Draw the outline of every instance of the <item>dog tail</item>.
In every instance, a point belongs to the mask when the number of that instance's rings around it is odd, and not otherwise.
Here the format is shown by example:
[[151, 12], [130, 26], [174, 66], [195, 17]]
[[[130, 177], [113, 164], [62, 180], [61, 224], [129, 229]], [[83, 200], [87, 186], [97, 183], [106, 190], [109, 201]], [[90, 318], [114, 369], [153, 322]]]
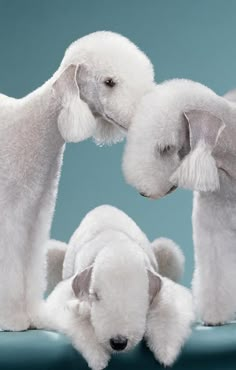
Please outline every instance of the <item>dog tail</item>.
[[64, 262], [65, 255], [67, 248], [67, 244], [63, 242], [51, 239], [46, 244], [46, 265], [47, 287], [47, 293], [50, 293], [55, 287], [62, 279], [63, 262]]
[[233, 89], [229, 91], [225, 94], [224, 95], [223, 97], [228, 100], [236, 103], [236, 89]]
[[154, 240], [151, 244], [157, 261], [159, 270], [158, 269], [159, 274], [172, 280], [175, 282], [179, 282], [180, 281], [184, 271], [185, 257], [179, 246], [170, 239], [164, 238], [159, 238]]

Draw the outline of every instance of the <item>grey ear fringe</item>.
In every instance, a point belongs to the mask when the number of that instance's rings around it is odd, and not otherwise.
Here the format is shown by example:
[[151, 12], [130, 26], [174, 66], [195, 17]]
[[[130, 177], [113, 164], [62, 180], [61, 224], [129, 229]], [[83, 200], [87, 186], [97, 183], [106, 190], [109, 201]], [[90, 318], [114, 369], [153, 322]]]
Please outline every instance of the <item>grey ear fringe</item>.
[[61, 134], [63, 138], [66, 142], [78, 142], [87, 139], [93, 135], [96, 129], [96, 121], [91, 112], [87, 104], [80, 99], [79, 92], [76, 96], [75, 94], [70, 92], [66, 92], [62, 102], [63, 107], [59, 115], [58, 120], [58, 127]]
[[206, 192], [209, 191], [211, 192], [219, 189], [220, 185], [218, 171], [215, 160], [212, 155], [210, 148], [203, 142], [205, 141], [200, 141], [194, 150], [190, 154], [186, 156], [182, 163], [179, 167], [170, 178], [170, 181], [174, 184], [187, 189]]

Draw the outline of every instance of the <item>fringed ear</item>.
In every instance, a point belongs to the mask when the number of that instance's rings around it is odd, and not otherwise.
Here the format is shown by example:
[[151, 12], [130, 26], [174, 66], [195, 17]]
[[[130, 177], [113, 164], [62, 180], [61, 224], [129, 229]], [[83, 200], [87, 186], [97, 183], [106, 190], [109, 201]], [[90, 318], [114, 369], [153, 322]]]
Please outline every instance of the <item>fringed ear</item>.
[[127, 130], [125, 127], [119, 126], [111, 119], [110, 122], [106, 115], [104, 109], [104, 102], [102, 103], [100, 96], [100, 76], [96, 76], [96, 74], [84, 64], [81, 64], [77, 75], [77, 81], [79, 88], [81, 96], [85, 99], [88, 104], [97, 115], [96, 120], [96, 130], [93, 136], [95, 143], [101, 146], [107, 144], [105, 145], [110, 145], [117, 142], [121, 141], [125, 137]]
[[215, 161], [211, 153], [210, 149], [206, 146], [204, 142], [201, 142], [190, 154], [186, 156], [182, 163], [172, 176], [171, 175], [170, 181], [174, 184], [187, 189], [201, 191], [214, 191], [219, 189], [219, 179], [218, 172]]
[[65, 69], [59, 77], [53, 84], [53, 89], [55, 94], [61, 101], [62, 107], [58, 117], [58, 128], [63, 138], [67, 142], [78, 142], [87, 139], [93, 135], [96, 129], [96, 121], [88, 105], [81, 99], [79, 89], [77, 82], [77, 76], [79, 72], [79, 65], [77, 68], [75, 65], [71, 65]]
[[220, 188], [218, 171], [214, 157], [212, 155], [212, 151], [216, 146], [219, 138], [225, 126], [224, 122], [209, 112], [193, 110], [184, 114], [189, 126], [190, 145], [191, 149], [190, 153], [184, 158], [180, 166], [171, 177], [170, 181], [174, 184], [184, 188], [200, 191], [214, 191]]

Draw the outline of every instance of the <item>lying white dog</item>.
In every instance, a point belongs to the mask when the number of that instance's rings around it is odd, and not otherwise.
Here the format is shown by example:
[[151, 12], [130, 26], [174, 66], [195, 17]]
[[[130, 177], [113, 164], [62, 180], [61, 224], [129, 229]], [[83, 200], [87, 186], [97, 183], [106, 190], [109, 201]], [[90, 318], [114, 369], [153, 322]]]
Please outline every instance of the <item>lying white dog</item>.
[[[162, 273], [166, 270], [172, 277], [179, 278], [183, 268], [184, 258], [181, 251], [173, 242], [166, 239], [156, 240], [152, 246], [145, 235], [131, 219], [121, 211], [113, 207], [105, 205], [97, 208], [90, 212], [83, 220], [71, 238], [66, 252], [63, 269], [63, 281], [59, 283], [48, 298], [43, 311], [43, 319], [40, 327], [61, 331], [70, 337], [75, 348], [79, 350], [93, 370], [100, 370], [106, 367], [112, 352], [127, 350], [132, 348], [145, 336], [148, 345], [153, 352], [157, 360], [166, 365], [171, 365], [176, 358], [183, 344], [190, 333], [192, 323], [194, 318], [191, 294], [187, 289], [166, 278], [159, 275], [158, 261], [162, 267]], [[53, 250], [57, 249], [53, 241]]]
[[[193, 291], [199, 316], [206, 324], [215, 325], [224, 323], [234, 318], [236, 307], [236, 228], [235, 224], [236, 216], [236, 109], [235, 103], [217, 95], [208, 88], [196, 82], [185, 80], [171, 80], [158, 86], [142, 100], [132, 125], [129, 131], [123, 162], [124, 173], [128, 182], [137, 188], [141, 194], [151, 198], [160, 198], [172, 191], [178, 186], [195, 190], [193, 210], [193, 235], [195, 250], [195, 271], [193, 281]], [[235, 92], [227, 95], [228, 99], [235, 100]]]
[[109, 143], [121, 140], [129, 125], [139, 100], [153, 85], [153, 69], [149, 60], [133, 43], [120, 35], [109, 32], [97, 32], [75, 41], [67, 50], [58, 70], [45, 84], [22, 99], [16, 99], [0, 94], [0, 234], [0, 328], [8, 330], [24, 330], [29, 327], [43, 294], [44, 286], [43, 266], [45, 255], [43, 246], [48, 238], [55, 204], [65, 142], [78, 142], [93, 136], [97, 143]]

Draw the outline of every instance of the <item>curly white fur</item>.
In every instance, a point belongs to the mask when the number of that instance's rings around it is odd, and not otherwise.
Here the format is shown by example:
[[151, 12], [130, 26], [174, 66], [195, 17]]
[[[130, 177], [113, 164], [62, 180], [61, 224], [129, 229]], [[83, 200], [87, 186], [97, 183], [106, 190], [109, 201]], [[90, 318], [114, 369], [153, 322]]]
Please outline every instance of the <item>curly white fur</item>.
[[226, 95], [230, 100], [216, 95], [212, 90], [196, 82], [185, 80], [172, 80], [155, 87], [153, 91], [143, 98], [133, 122], [129, 131], [123, 162], [124, 173], [128, 182], [150, 198], [160, 198], [172, 191], [178, 186], [194, 190], [193, 217], [193, 235], [195, 251], [195, 271], [193, 281], [193, 292], [199, 317], [207, 324], [213, 325], [222, 324], [234, 318], [236, 307], [236, 256], [235, 241], [236, 237], [235, 226], [236, 204], [235, 200], [236, 192], [235, 184], [236, 178], [236, 106], [233, 100], [234, 93]]
[[51, 292], [54, 288], [62, 279], [63, 264], [68, 245], [66, 243], [56, 240], [51, 239], [46, 243], [44, 247], [46, 251], [46, 266], [47, 288], [47, 293], [51, 293]]
[[[167, 239], [157, 240], [153, 249], [145, 235], [131, 219], [121, 211], [111, 206], [101, 206], [88, 213], [70, 240], [65, 256], [63, 271], [64, 280], [58, 284], [47, 300], [41, 319], [41, 327], [58, 330], [68, 335], [71, 339], [73, 344], [83, 355], [92, 369], [101, 370], [107, 366], [111, 353], [122, 350], [126, 351], [132, 348], [145, 336], [148, 344], [157, 359], [165, 365], [171, 365], [177, 357], [181, 347], [189, 335], [194, 318], [191, 295], [189, 291], [170, 280], [159, 275], [158, 262], [160, 257], [163, 273], [166, 265], [168, 275], [176, 277], [181, 274], [180, 270], [183, 263], [183, 257], [178, 247]], [[154, 252], [158, 249], [158, 260]], [[165, 244], [168, 250], [165, 256]]]
[[146, 337], [148, 346], [152, 351], [157, 359], [165, 366], [169, 366], [173, 364], [175, 360], [186, 340], [191, 333], [191, 324], [194, 320], [194, 315], [192, 298], [189, 290], [178, 284], [166, 278], [162, 278], [162, 287], [154, 302], [150, 309], [147, 320], [147, 325], [145, 337]]
[[169, 239], [163, 237], [154, 240], [151, 244], [152, 249], [158, 262], [158, 271], [160, 275], [168, 278], [176, 282], [180, 282], [183, 275], [184, 270], [185, 258], [183, 253], [177, 244], [173, 241]]
[[[28, 328], [33, 319], [44, 290], [43, 262], [45, 257], [43, 245], [48, 238], [56, 199], [65, 141], [78, 142], [92, 136], [99, 142], [114, 142], [122, 139], [129, 125], [139, 100], [153, 85], [153, 70], [150, 61], [136, 46], [123, 36], [109, 32], [97, 32], [74, 42], [68, 49], [58, 70], [44, 85], [22, 99], [15, 99], [0, 94], [0, 206], [1, 210], [0, 221], [0, 259], [1, 263], [0, 274], [0, 328], [8, 330], [23, 330]], [[109, 77], [116, 81], [113, 89], [105, 83]]]

